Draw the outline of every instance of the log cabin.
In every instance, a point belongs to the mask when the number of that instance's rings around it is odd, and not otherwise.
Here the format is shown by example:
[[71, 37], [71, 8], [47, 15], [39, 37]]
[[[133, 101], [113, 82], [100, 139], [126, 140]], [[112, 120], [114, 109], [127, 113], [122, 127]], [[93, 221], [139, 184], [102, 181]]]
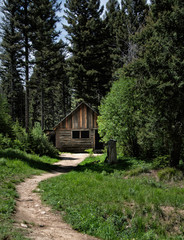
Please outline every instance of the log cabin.
[[103, 144], [99, 141], [100, 139], [99, 135], [98, 134], [97, 117], [97, 113], [87, 104], [83, 102], [82, 102], [69, 114], [54, 128], [55, 132], [56, 148], [63, 152], [85, 152], [86, 149], [90, 149], [91, 148], [95, 151], [99, 150], [103, 148]]

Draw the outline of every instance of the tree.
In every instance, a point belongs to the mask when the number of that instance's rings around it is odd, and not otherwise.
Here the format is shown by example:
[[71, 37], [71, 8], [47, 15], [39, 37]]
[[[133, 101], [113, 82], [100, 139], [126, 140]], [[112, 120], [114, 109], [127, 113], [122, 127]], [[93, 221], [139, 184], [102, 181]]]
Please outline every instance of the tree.
[[117, 46], [117, 33], [119, 29], [120, 21], [120, 15], [121, 15], [119, 2], [116, 0], [109, 0], [106, 5], [106, 10], [104, 20], [105, 30], [106, 36], [106, 40], [108, 43], [109, 56], [111, 60], [111, 62], [108, 66], [112, 68], [112, 73], [116, 71], [120, 66], [121, 68], [121, 52], [120, 52], [118, 47]]
[[124, 154], [138, 157], [140, 148], [137, 141], [137, 134], [135, 117], [137, 105], [135, 90], [134, 85], [135, 87], [135, 79], [120, 77], [118, 81], [114, 82], [110, 92], [108, 94], [103, 100], [100, 106], [99, 110], [100, 116], [98, 117], [98, 121], [99, 131], [100, 135], [106, 143], [111, 139], [113, 139], [117, 141], [119, 147]]
[[18, 7], [16, 15], [17, 23], [17, 30], [21, 36], [21, 45], [20, 58], [22, 62], [22, 68], [24, 68], [24, 71], [22, 71], [23, 79], [24, 77], [25, 97], [25, 127], [27, 132], [29, 129], [29, 90], [30, 70], [30, 62], [31, 48], [30, 37], [31, 31], [30, 27], [29, 8], [31, 1], [32, 0], [19, 0], [17, 3], [17, 7]]
[[100, 0], [86, 0], [88, 1], [80, 0], [81, 1], [73, 0], [67, 0], [65, 5], [66, 9], [65, 13], [65, 17], [68, 23], [69, 24], [64, 26], [64, 27], [68, 33], [69, 46], [68, 49], [71, 54], [70, 58], [68, 62], [69, 66], [68, 71], [74, 94], [75, 94], [76, 98], [81, 98], [95, 107], [98, 106], [101, 99], [106, 93], [109, 86], [109, 82], [111, 78], [111, 72], [107, 71], [108, 66], [107, 66], [106, 62], [108, 58], [107, 44], [104, 37], [104, 29], [102, 21], [100, 17], [103, 11], [103, 7], [100, 7]]
[[6, 94], [7, 99], [10, 106], [10, 114], [14, 122], [16, 119], [23, 123], [24, 115], [24, 93], [22, 81], [21, 70], [20, 52], [21, 48], [20, 39], [21, 41], [21, 36], [16, 27], [17, 23], [17, 18], [16, 18], [18, 10], [18, 1], [7, 0], [7, 1], [4, 0], [2, 10], [3, 16], [1, 25], [2, 33], [2, 41], [1, 45], [2, 49], [0, 56], [1, 60], [1, 78], [2, 82], [1, 83], [4, 94]]
[[121, 0], [121, 10], [118, 0], [109, 0], [106, 5], [107, 9], [105, 15], [104, 21], [106, 28], [106, 38], [108, 42], [108, 46], [110, 53], [110, 57], [112, 60], [112, 64], [111, 64], [113, 68], [112, 72], [115, 72], [118, 68], [122, 68], [124, 64], [131, 62], [136, 56], [137, 50], [137, 46], [132, 39], [136, 32], [140, 30], [143, 26], [145, 22], [145, 18], [147, 14], [148, 10], [148, 6], [145, 0]]
[[30, 38], [35, 52], [35, 60], [34, 73], [31, 79], [30, 86], [32, 88], [31, 92], [32, 96], [31, 109], [33, 114], [32, 119], [34, 125], [35, 120], [40, 121], [39, 116], [41, 119], [41, 125], [43, 130], [46, 127], [53, 127], [59, 120], [59, 112], [61, 109], [66, 112], [66, 104], [62, 107], [61, 105], [64, 101], [66, 90], [65, 92], [65, 88], [67, 84], [64, 69], [65, 61], [63, 51], [64, 53], [64, 45], [61, 39], [60, 41], [56, 40], [60, 33], [56, 30], [56, 23], [60, 20], [56, 15], [56, 11], [60, 11], [60, 4], [55, 0], [49, 1], [51, 0], [37, 1], [32, 2], [30, 6], [31, 19], [30, 23], [33, 31], [33, 33]]
[[145, 19], [147, 15], [148, 11], [148, 6], [146, 2], [148, 1], [144, 0], [122, 0], [121, 3], [122, 10], [122, 14], [123, 18], [122, 21], [125, 21], [126, 29], [124, 30], [123, 28], [123, 33], [126, 32], [127, 36], [122, 45], [121, 38], [121, 34], [120, 34], [118, 42], [120, 43], [120, 49], [122, 49], [122, 56], [124, 57], [124, 61], [127, 63], [131, 62], [137, 55], [137, 46], [133, 40], [132, 38], [138, 30], [139, 32], [143, 26], [145, 22]]
[[0, 117], [0, 134], [2, 134], [4, 136], [9, 135], [7, 136], [12, 136], [12, 122], [10, 114], [9, 116], [8, 108], [8, 104], [4, 96], [0, 93], [0, 114], [1, 112]]
[[183, 64], [183, 56], [184, 52], [183, 43], [184, 37], [183, 33], [184, 27], [184, 3], [176, 0], [172, 1], [168, 0], [162, 1], [153, 1], [153, 3], [149, 17], [146, 23], [146, 27], [137, 36], [137, 42], [139, 45], [139, 59], [129, 66], [129, 75], [134, 75], [139, 81], [139, 85], [140, 91], [144, 98], [144, 102], [148, 104], [154, 109], [154, 116], [157, 120], [157, 132], [166, 139], [168, 148], [164, 150], [171, 156], [170, 166], [177, 166], [179, 163], [183, 143], [184, 123], [184, 114], [183, 103], [184, 99]]

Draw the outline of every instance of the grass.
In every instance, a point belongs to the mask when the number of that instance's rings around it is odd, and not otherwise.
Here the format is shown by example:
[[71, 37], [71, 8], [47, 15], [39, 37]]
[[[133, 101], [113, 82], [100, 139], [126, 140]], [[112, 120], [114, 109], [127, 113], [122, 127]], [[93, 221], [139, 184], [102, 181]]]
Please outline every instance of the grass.
[[74, 229], [103, 239], [116, 240], [154, 240], [159, 239], [180, 240], [184, 239], [184, 195], [183, 180], [179, 179], [177, 183], [174, 182], [160, 181], [155, 178], [151, 171], [152, 165], [139, 160], [128, 158], [124, 158], [116, 165], [110, 166], [104, 162], [104, 156], [86, 158], [76, 170], [71, 172], [66, 175], [61, 175], [55, 178], [50, 179], [40, 183], [40, 188], [43, 190], [42, 195], [42, 200], [53, 206], [54, 209], [59, 210], [66, 221], [72, 225]]
[[15, 205], [16, 198], [18, 198], [18, 196], [15, 189], [15, 185], [24, 180], [25, 178], [35, 174], [40, 174], [46, 171], [54, 170], [54, 168], [51, 164], [57, 161], [57, 159], [52, 159], [48, 157], [44, 156], [40, 158], [36, 155], [28, 154], [19, 150], [7, 149], [5, 150], [0, 150], [0, 239], [3, 240], [11, 240], [9, 239], [16, 240], [25, 239], [22, 234], [21, 230], [14, 229], [13, 225], [12, 214], [14, 213]]

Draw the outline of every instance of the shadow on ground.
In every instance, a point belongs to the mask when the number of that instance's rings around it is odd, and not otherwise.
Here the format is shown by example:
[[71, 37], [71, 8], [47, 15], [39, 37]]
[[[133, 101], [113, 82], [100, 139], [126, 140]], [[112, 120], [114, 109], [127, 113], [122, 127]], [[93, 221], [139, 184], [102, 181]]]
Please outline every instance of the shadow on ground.
[[53, 172], [53, 171], [56, 172], [56, 171], [63, 172], [61, 171], [65, 172], [69, 171], [68, 168], [66, 169], [63, 167], [55, 165], [53, 165], [53, 163], [44, 162], [42, 158], [42, 160], [40, 160], [39, 156], [27, 154], [27, 153], [14, 149], [7, 149], [5, 150], [1, 150], [0, 153], [0, 158], [7, 158], [11, 160], [16, 160], [16, 159], [24, 162], [30, 166], [31, 167], [35, 169], [44, 170], [44, 171]]
[[133, 165], [132, 158], [125, 157], [118, 159], [118, 160], [117, 164], [109, 164], [104, 161], [99, 160], [97, 156], [96, 158], [95, 156], [94, 161], [87, 163], [84, 165], [80, 165], [74, 170], [77, 171], [81, 172], [88, 171], [92, 171], [100, 173], [104, 172], [104, 171], [108, 173], [112, 173], [116, 170], [122, 170], [120, 171], [126, 170], [130, 170]]

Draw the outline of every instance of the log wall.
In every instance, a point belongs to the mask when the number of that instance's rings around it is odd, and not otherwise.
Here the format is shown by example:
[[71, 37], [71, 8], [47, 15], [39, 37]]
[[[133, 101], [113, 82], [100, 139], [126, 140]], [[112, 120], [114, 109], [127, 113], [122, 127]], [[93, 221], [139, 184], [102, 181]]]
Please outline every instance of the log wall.
[[[93, 110], [83, 103], [74, 111], [69, 115], [62, 121], [60, 123], [57, 127], [55, 131], [56, 131], [56, 147], [62, 151], [73, 152], [84, 152], [85, 149], [94, 148], [95, 148], [95, 129], [97, 129], [97, 115]], [[89, 138], [81, 138], [81, 131], [89, 131]], [[79, 131], [80, 138], [73, 138], [73, 131]]]

